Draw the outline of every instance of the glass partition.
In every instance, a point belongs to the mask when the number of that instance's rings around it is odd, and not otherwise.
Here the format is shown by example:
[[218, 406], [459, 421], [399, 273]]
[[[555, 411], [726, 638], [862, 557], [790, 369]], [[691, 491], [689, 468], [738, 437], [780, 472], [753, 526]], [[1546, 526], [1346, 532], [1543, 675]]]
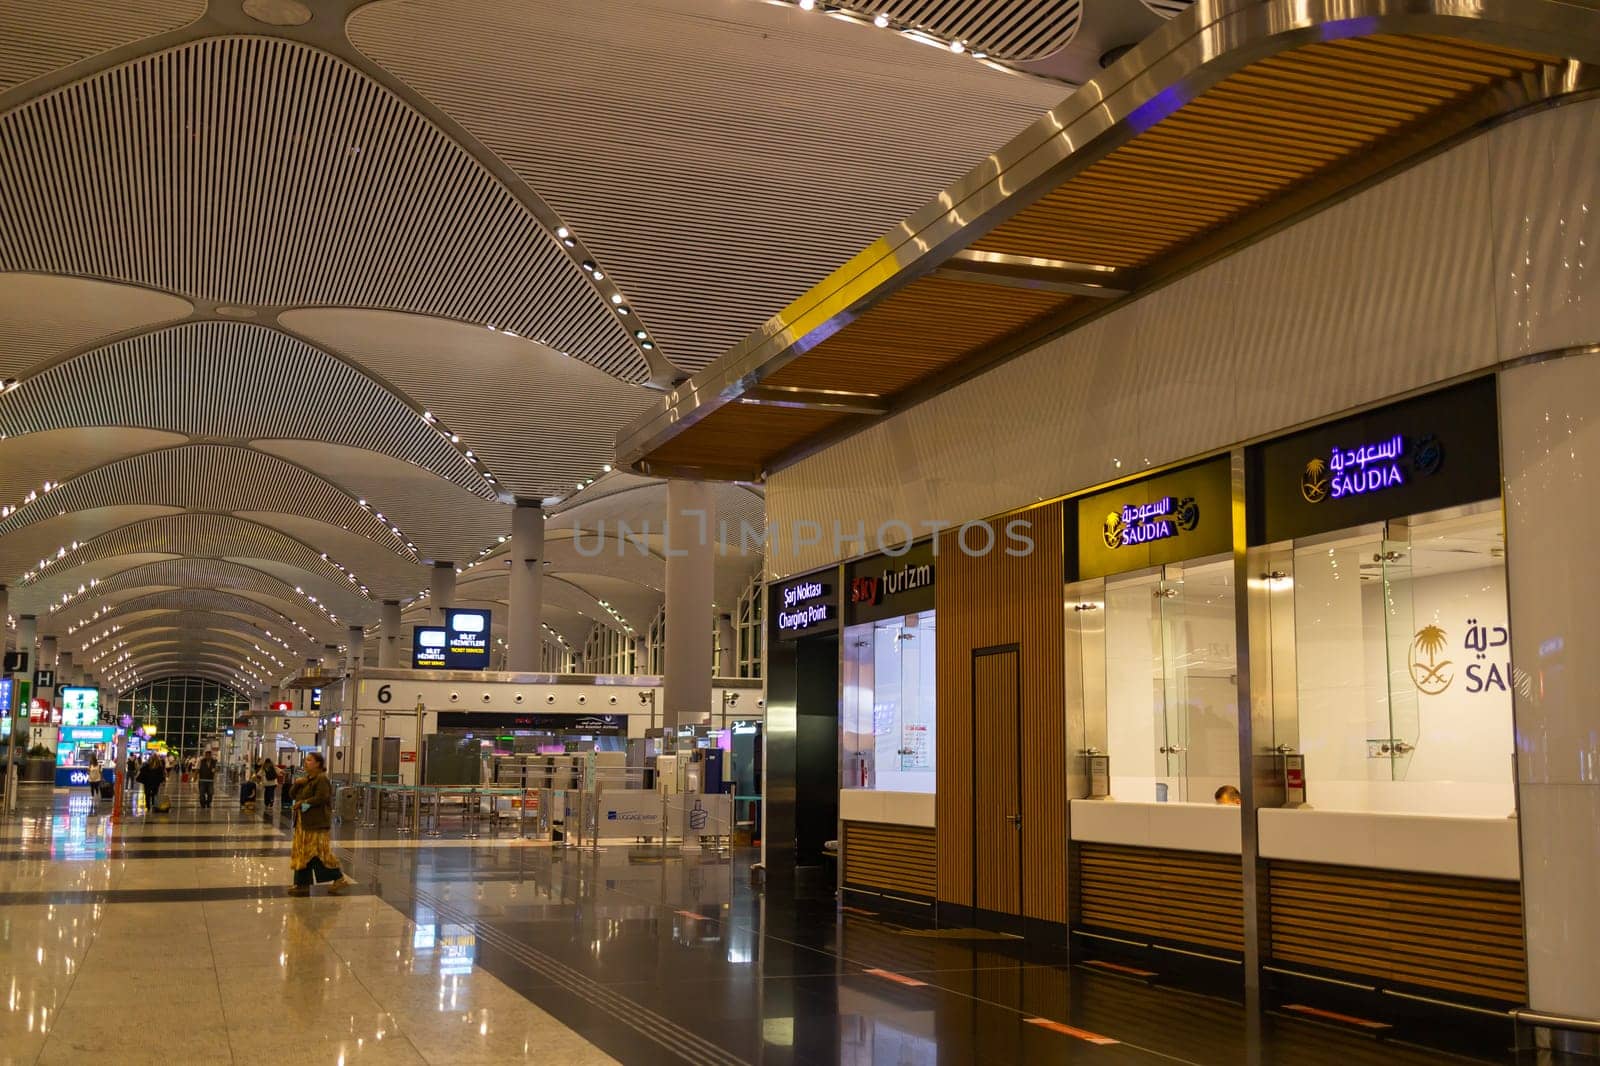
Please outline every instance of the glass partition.
[[1111, 797], [1120, 800], [1215, 803], [1217, 789], [1238, 784], [1237, 697], [1233, 579], [1231, 559], [1166, 566], [1067, 587], [1068, 713], [1078, 715], [1086, 746], [1109, 754]]
[[849, 626], [844, 632], [842, 692], [842, 787], [933, 793], [935, 789], [935, 625], [932, 611]]
[[1275, 584], [1292, 586], [1294, 626], [1288, 633], [1275, 624], [1272, 663], [1292, 662], [1298, 743], [1306, 758], [1309, 803], [1317, 808], [1504, 816], [1513, 811], [1511, 677], [1502, 513], [1497, 501], [1360, 528], [1292, 545], [1292, 574], [1277, 569]]

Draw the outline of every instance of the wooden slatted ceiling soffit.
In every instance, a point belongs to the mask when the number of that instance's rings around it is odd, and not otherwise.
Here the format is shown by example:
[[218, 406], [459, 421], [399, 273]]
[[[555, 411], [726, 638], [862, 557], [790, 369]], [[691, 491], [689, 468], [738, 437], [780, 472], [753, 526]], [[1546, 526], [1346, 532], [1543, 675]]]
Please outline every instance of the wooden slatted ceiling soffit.
[[[859, 309], [853, 319], [808, 348], [804, 339], [789, 354], [794, 358], [760, 384], [823, 392], [843, 390], [884, 400], [937, 387], [1027, 346], [1106, 306], [1105, 298], [951, 279], [948, 266], [974, 257], [1025, 257], [1102, 274], [1113, 296], [1154, 282], [1237, 243], [1283, 214], [1304, 210], [1504, 109], [1502, 90], [1558, 62], [1549, 57], [1458, 40], [1418, 36], [1378, 35], [1314, 43], [1257, 61], [1187, 102], [1158, 96], [1128, 123], [1146, 128], [983, 235], [943, 269], [916, 278]], [[752, 417], [748, 400], [715, 409], [641, 457], [645, 470], [690, 465], [767, 470], [810, 442], [861, 423], [861, 417], [832, 412], [810, 420], [771, 406]]]

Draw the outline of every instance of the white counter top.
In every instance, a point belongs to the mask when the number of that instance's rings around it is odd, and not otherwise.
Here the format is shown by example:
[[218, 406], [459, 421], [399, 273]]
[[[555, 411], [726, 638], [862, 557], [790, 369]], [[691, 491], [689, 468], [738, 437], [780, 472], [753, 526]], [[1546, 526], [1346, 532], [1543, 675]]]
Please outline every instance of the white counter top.
[[1240, 808], [1227, 805], [1085, 800], [1071, 802], [1071, 839], [1079, 841], [1239, 855], [1240, 851]]
[[1332, 811], [1272, 808], [1259, 811], [1259, 851], [1264, 858], [1516, 881], [1521, 877], [1516, 819], [1451, 815]]
[[861, 789], [845, 789], [840, 791], [839, 814], [841, 821], [898, 824], [931, 828], [935, 826], [936, 800], [932, 792], [901, 792]]

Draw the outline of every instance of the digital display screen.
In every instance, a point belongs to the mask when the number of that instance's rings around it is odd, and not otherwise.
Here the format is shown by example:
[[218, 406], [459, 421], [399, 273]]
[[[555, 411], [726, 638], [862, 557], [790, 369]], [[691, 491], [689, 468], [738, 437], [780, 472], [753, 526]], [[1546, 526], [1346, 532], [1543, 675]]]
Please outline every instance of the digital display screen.
[[419, 626], [414, 629], [413, 669], [445, 669], [447, 659], [446, 650], [448, 644], [446, 630], [442, 627], [425, 627]]
[[99, 723], [99, 692], [96, 688], [69, 686], [61, 689], [59, 693], [59, 700], [62, 712], [61, 724], [65, 726], [93, 726]]
[[488, 668], [491, 633], [491, 611], [476, 609], [447, 609], [445, 613], [447, 642], [446, 653], [446, 666], [451, 669], [482, 670]]
[[311, 709], [316, 710], [322, 707], [322, 688], [313, 688], [311, 695]]
[[13, 682], [10, 677], [0, 678], [0, 714], [5, 714], [8, 720], [13, 705], [12, 701], [13, 695]]

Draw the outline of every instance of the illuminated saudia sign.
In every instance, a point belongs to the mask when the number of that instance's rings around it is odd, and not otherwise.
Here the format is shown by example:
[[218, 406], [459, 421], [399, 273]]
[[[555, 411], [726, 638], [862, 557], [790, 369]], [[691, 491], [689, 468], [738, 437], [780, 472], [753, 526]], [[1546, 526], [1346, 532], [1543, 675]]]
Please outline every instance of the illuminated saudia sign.
[[1103, 525], [1103, 537], [1107, 548], [1126, 547], [1174, 537], [1181, 532], [1193, 531], [1199, 524], [1199, 507], [1194, 497], [1186, 497], [1181, 500], [1169, 496], [1143, 505], [1126, 505], [1107, 515]]
[[1408, 483], [1407, 472], [1427, 476], [1437, 471], [1443, 460], [1443, 451], [1437, 439], [1430, 435], [1420, 439], [1409, 455], [1403, 435], [1396, 435], [1386, 440], [1349, 449], [1334, 447], [1327, 458], [1315, 457], [1306, 464], [1301, 481], [1301, 494], [1307, 502], [1315, 504], [1327, 499], [1338, 499], [1364, 495]]

